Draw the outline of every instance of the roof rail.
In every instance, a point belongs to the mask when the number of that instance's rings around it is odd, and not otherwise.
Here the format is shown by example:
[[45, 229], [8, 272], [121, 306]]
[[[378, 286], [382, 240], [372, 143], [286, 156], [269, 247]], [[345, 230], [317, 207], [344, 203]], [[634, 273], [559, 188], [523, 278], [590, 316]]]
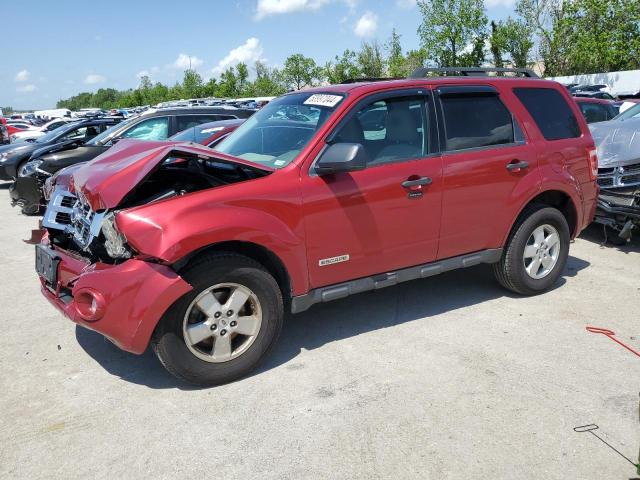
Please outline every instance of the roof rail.
[[532, 78], [540, 78], [537, 74], [530, 69], [524, 68], [493, 68], [471, 67], [446, 67], [436, 68], [424, 67], [414, 70], [408, 78], [413, 79], [424, 78], [429, 73], [437, 73], [442, 75], [440, 76], [488, 76], [489, 73], [513, 73], [517, 76]]
[[401, 78], [393, 77], [363, 77], [361, 78], [350, 78], [345, 80], [340, 83], [345, 84], [350, 84], [362, 82], [373, 82], [384, 81], [397, 80]]

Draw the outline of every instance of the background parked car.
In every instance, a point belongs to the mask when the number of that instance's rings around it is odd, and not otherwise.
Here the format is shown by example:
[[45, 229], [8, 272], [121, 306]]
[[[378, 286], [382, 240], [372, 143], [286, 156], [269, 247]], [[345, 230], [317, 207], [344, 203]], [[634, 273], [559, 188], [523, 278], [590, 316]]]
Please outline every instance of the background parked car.
[[29, 159], [34, 152], [40, 148], [59, 144], [72, 145], [79, 145], [85, 142], [109, 126], [114, 124], [120, 119], [109, 119], [98, 121], [88, 121], [71, 123], [63, 126], [38, 138], [33, 142], [22, 142], [15, 144], [6, 145], [0, 148], [0, 180], [10, 180], [15, 179], [18, 175], [18, 171]]
[[192, 141], [196, 134], [190, 131], [206, 120], [223, 118], [215, 122], [209, 122], [214, 130], [205, 133], [206, 146], [216, 144], [234, 130], [250, 115], [253, 111], [204, 108], [184, 108], [182, 109], [152, 111], [142, 116], [131, 119], [113, 127], [85, 144], [69, 150], [50, 152], [34, 152], [30, 160], [19, 175], [11, 189], [12, 202], [21, 206], [22, 212], [26, 214], [38, 213], [44, 200], [44, 186], [47, 179], [63, 168], [91, 160], [105, 151], [112, 145], [121, 139], [158, 140], [166, 140], [170, 129], [182, 128], [188, 132], [179, 140]]
[[574, 97], [574, 99], [578, 105], [587, 123], [593, 123], [611, 120], [618, 114], [618, 112], [614, 101], [596, 98]]
[[31, 128], [15, 133], [10, 137], [10, 141], [14, 143], [25, 141], [32, 141], [70, 122], [76, 119], [64, 118], [66, 119], [55, 119], [48, 122], [39, 127]]
[[233, 120], [226, 120], [211, 122], [192, 127], [178, 133], [170, 138], [170, 140], [177, 141], [194, 142], [213, 148], [243, 123], [246, 119], [237, 119]]
[[2, 123], [0, 123], [0, 145], [8, 144], [10, 142], [9, 135], [6, 125]]
[[74, 164], [89, 161], [103, 153], [115, 143], [121, 139], [164, 140], [179, 132], [207, 122], [225, 120], [246, 119], [255, 112], [251, 110], [216, 108], [218, 107], [180, 107], [155, 110], [150, 110], [139, 116], [127, 120], [95, 137], [95, 138], [81, 146], [72, 150], [43, 155], [38, 157], [34, 156], [32, 160], [40, 159], [39, 170], [51, 175], [61, 169]]

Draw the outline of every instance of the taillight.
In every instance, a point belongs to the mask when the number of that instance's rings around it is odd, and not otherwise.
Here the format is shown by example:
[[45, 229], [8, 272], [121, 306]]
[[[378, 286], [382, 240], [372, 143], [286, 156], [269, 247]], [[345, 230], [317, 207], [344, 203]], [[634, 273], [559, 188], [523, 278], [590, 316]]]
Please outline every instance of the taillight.
[[590, 147], [587, 151], [588, 155], [590, 171], [590, 178], [593, 182], [597, 179], [598, 169], [598, 164], [597, 151], [595, 147]]

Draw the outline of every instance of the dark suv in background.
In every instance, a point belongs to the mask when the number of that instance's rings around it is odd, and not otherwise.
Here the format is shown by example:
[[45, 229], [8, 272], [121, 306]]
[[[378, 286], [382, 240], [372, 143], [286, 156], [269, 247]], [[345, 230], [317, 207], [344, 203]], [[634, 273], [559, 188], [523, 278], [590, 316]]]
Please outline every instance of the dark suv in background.
[[12, 202], [21, 206], [23, 214], [32, 214], [38, 212], [44, 200], [43, 189], [46, 180], [60, 170], [66, 167], [91, 160], [103, 153], [121, 139], [132, 139], [156, 141], [165, 140], [177, 133], [207, 122], [226, 120], [246, 119], [253, 114], [253, 110], [213, 107], [183, 107], [147, 111], [142, 115], [127, 120], [105, 131], [88, 142], [73, 148], [42, 153], [38, 155], [34, 154], [17, 179], [11, 192]]

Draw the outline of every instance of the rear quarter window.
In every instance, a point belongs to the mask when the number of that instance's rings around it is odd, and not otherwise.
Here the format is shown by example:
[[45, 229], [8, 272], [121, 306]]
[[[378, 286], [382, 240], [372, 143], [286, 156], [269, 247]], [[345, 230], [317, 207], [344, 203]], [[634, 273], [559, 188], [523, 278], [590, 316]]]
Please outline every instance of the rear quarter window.
[[561, 93], [552, 88], [513, 88], [514, 93], [529, 112], [546, 140], [556, 140], [572, 138], [578, 138], [581, 134], [579, 124], [572, 110], [566, 100]]

